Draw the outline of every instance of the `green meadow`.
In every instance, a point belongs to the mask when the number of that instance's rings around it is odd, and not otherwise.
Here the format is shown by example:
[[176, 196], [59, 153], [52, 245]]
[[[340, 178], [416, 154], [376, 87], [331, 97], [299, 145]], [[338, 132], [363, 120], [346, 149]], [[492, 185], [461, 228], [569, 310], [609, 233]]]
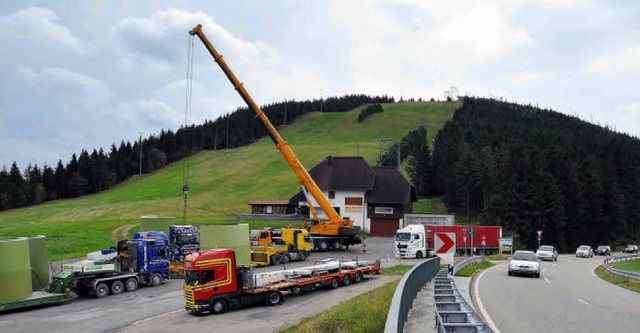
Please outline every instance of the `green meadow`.
[[[179, 161], [153, 173], [134, 177], [105, 192], [75, 199], [55, 201], [32, 207], [0, 212], [0, 238], [42, 235], [47, 236], [47, 247], [50, 260], [81, 257], [90, 252], [113, 246], [116, 239], [123, 239], [125, 235], [116, 231], [120, 227], [131, 225], [124, 234], [130, 237], [138, 228], [141, 215], [175, 216], [178, 222], [182, 222], [183, 210], [182, 186], [184, 161]], [[200, 152], [189, 159], [189, 182], [190, 188], [186, 222], [197, 225], [239, 223], [234, 214], [251, 212], [248, 202], [255, 200], [287, 200], [300, 189], [296, 178], [269, 138], [264, 138], [251, 145], [235, 149]], [[382, 137], [397, 141], [420, 125], [427, 127], [429, 143], [443, 124], [452, 117], [456, 104], [444, 102], [411, 102], [407, 103], [383, 104], [384, 112], [373, 115], [360, 124], [355, 122], [362, 107], [343, 113], [325, 113], [315, 112], [305, 115], [292, 124], [280, 129], [281, 134], [308, 170], [328, 156], [362, 156], [373, 166], [377, 161]], [[283, 226], [284, 222], [247, 221], [252, 228], [266, 225]], [[425, 207], [439, 203], [428, 202]]]

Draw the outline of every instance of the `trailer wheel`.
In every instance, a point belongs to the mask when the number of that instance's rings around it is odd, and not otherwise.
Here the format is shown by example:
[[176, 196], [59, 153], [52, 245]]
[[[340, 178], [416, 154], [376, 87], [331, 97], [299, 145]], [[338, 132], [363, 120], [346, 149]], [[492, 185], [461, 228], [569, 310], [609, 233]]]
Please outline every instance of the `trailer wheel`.
[[357, 283], [361, 282], [363, 278], [363, 275], [361, 271], [357, 271], [355, 274], [354, 282]]
[[112, 295], [118, 295], [124, 292], [124, 285], [122, 281], [116, 280], [118, 281], [114, 281], [111, 286], [111, 291]]
[[351, 284], [351, 278], [350, 274], [346, 274], [343, 278], [342, 284], [345, 286], [349, 286], [347, 285]]
[[343, 246], [343, 245], [340, 239], [336, 239], [338, 240], [334, 240], [333, 245], [333, 249], [337, 250], [341, 250]]
[[125, 285], [126, 291], [130, 292], [136, 290], [138, 287], [138, 283], [137, 279], [133, 278], [129, 278], [126, 282]]
[[336, 288], [340, 287], [340, 281], [338, 277], [333, 277], [330, 285], [332, 289], [338, 289]]
[[109, 292], [109, 289], [106, 283], [100, 283], [96, 286], [95, 290], [95, 294], [97, 298], [101, 298], [107, 296]]
[[290, 289], [291, 293], [295, 295], [299, 295], [301, 293], [302, 289], [301, 287], [296, 285], [297, 286], [294, 286]]
[[279, 254], [273, 254], [275, 255], [271, 256], [271, 264], [274, 265], [278, 265], [282, 263], [282, 256]]
[[269, 292], [268, 292], [266, 296], [266, 301], [267, 305], [272, 306], [276, 305], [282, 302], [283, 297], [281, 293], [278, 291], [273, 290]]
[[215, 299], [217, 300], [213, 300], [211, 306], [211, 313], [216, 314], [221, 314], [227, 311], [227, 305], [225, 301], [221, 299]]
[[300, 261], [305, 261], [307, 257], [307, 255], [306, 251], [301, 251], [299, 254]]
[[162, 282], [162, 275], [158, 273], [154, 273], [151, 278], [150, 283], [150, 285], [155, 287], [156, 286], [160, 285]]
[[284, 260], [282, 260], [284, 264], [285, 264], [289, 263], [291, 259], [289, 254], [287, 253], [288, 254], [284, 254], [282, 258]]
[[329, 247], [328, 242], [325, 240], [319, 240], [318, 243], [318, 247], [321, 252], [327, 251]]

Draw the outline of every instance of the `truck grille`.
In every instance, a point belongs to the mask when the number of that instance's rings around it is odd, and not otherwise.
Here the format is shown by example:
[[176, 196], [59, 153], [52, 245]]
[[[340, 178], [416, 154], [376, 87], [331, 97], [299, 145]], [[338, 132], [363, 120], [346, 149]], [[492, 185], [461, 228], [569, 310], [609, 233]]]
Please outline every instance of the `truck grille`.
[[400, 249], [406, 249], [407, 247], [407, 245], [401, 244], [399, 244], [398, 247]]
[[193, 309], [194, 307], [194, 297], [193, 288], [189, 286], [185, 286], [184, 289], [184, 293], [185, 303], [186, 307]]

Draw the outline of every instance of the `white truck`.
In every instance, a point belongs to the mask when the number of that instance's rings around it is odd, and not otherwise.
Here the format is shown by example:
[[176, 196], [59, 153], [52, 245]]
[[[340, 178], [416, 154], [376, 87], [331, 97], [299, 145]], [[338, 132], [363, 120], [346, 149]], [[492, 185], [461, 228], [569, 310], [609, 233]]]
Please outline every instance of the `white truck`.
[[432, 249], [427, 249], [427, 236], [425, 230], [425, 226], [418, 224], [411, 224], [397, 231], [395, 237], [395, 241], [396, 257], [403, 258], [416, 258], [431, 257], [435, 255]]

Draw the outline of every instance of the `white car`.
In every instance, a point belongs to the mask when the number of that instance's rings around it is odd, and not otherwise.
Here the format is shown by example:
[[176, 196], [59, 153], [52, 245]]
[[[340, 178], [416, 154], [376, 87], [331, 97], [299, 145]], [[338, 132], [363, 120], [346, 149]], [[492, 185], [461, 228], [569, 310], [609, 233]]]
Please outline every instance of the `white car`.
[[555, 261], [557, 261], [558, 256], [558, 252], [556, 248], [554, 246], [548, 245], [542, 245], [537, 249], [536, 254], [537, 257], [542, 260]]
[[509, 276], [518, 274], [523, 275], [530, 275], [539, 278], [541, 269], [540, 268], [540, 261], [537, 257], [535, 253], [531, 251], [525, 251], [519, 250], [515, 251], [509, 260], [508, 265], [508, 274]]
[[581, 245], [576, 251], [576, 257], [582, 257], [589, 258], [593, 257], [594, 253], [593, 248], [592, 250], [591, 246], [585, 245]]

